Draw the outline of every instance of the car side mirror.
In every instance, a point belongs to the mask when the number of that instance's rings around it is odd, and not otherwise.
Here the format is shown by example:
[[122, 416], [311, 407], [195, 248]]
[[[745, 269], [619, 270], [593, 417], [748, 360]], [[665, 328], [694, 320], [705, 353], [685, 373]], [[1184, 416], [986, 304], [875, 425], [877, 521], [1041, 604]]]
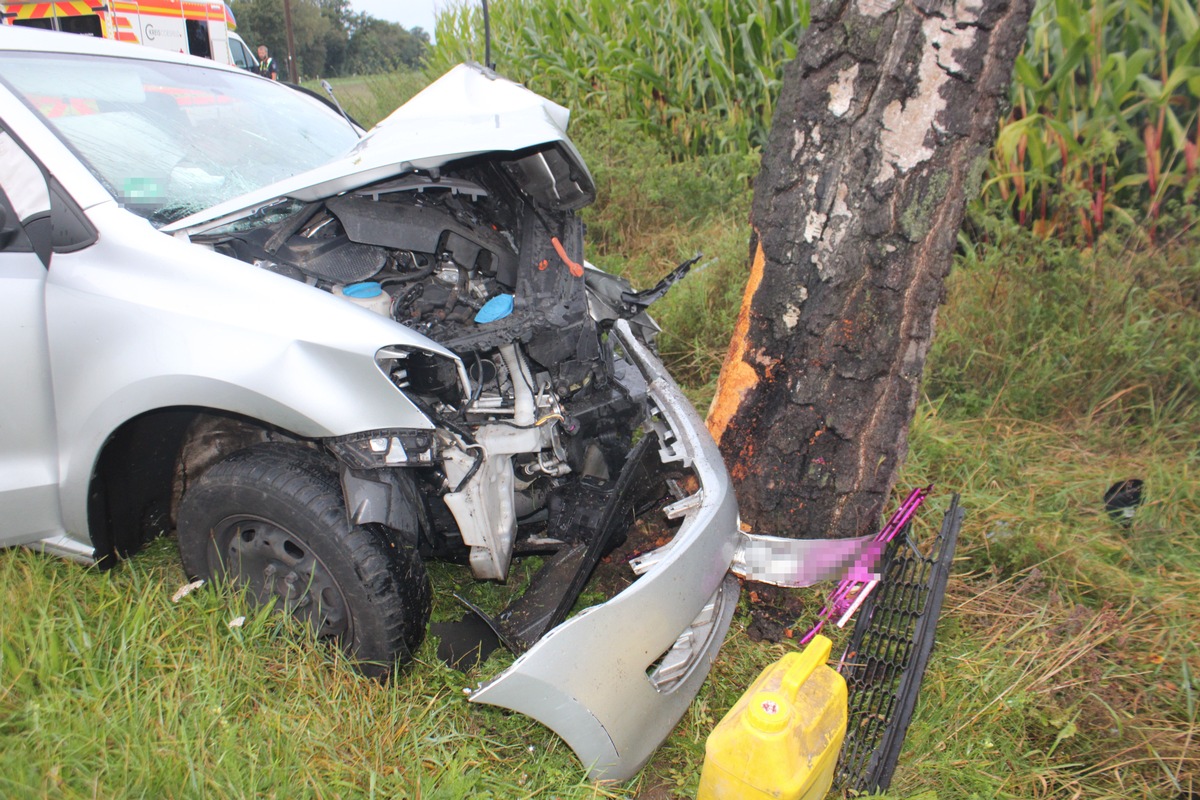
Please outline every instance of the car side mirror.
[[6, 206], [4, 199], [0, 197], [0, 251], [5, 251], [11, 248], [27, 249], [27, 237], [21, 224]]
[[46, 211], [26, 219], [22, 225], [34, 252], [45, 267], [49, 268], [53, 249], [53, 227], [50, 212]]

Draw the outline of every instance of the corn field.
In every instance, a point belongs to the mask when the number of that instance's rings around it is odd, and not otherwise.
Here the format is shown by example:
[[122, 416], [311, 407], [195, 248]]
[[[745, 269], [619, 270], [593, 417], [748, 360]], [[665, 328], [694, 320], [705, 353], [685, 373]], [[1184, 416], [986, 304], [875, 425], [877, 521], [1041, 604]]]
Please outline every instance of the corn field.
[[[1194, 224], [1199, 196], [1200, 20], [1193, 0], [1038, 0], [1030, 25], [1027, 44], [1015, 67], [1012, 114], [1002, 123], [980, 200], [995, 212], [1007, 213], [1039, 234], [1090, 243], [1113, 223], [1142, 234], [1149, 243]], [[624, 120], [660, 142], [675, 158], [753, 151], [765, 144], [785, 62], [794, 57], [808, 21], [808, 3], [785, 0], [573, 0], [494, 0], [491, 6], [493, 54], [501, 72], [585, 115], [596, 113]], [[460, 60], [484, 60], [482, 15], [476, 3], [465, 1], [440, 13], [428, 70], [435, 75]]]
[[[582, 0], [566, 3], [555, 0], [496, 0], [490, 3], [494, 58], [500, 72], [579, 112], [591, 110], [630, 121], [663, 144], [678, 158], [702, 154], [742, 152], [764, 145], [784, 64], [795, 56], [797, 39], [808, 20], [808, 3], [795, 0]], [[427, 63], [433, 75], [462, 60], [484, 61], [482, 15], [476, 2], [465, 3], [441, 12], [436, 23], [436, 44]]]
[[1173, 229], [1194, 225], [1200, 180], [1198, 173], [1197, 111], [1200, 106], [1200, 20], [1192, 0], [1041, 0], [1033, 14], [1026, 49], [1016, 62], [1012, 113], [1000, 130], [984, 195], [1003, 204], [1016, 219], [1045, 236], [1066, 236], [1091, 242], [1106, 227], [1117, 221], [1155, 241], [1166, 223]]

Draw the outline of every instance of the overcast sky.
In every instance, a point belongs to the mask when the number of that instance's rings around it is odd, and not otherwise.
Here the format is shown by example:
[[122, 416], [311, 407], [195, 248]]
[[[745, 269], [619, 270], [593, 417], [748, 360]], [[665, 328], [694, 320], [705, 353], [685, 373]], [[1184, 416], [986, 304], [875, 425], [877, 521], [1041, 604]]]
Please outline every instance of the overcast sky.
[[399, 23], [406, 28], [420, 27], [432, 36], [434, 31], [435, 9], [450, 5], [455, 0], [351, 0], [351, 7], [356, 11], [366, 12], [377, 18]]

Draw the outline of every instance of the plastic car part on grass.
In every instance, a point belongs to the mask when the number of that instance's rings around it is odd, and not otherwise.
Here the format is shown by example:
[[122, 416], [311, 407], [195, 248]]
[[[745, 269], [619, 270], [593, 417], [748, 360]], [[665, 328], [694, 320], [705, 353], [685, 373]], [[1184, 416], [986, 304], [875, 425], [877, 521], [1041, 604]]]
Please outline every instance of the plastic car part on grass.
[[945, 514], [940, 532], [927, 554], [921, 552], [911, 538], [911, 519], [893, 540], [886, 554], [878, 585], [863, 604], [849, 644], [839, 667], [849, 687], [849, 725], [838, 765], [837, 785], [845, 789], [874, 793], [888, 789], [900, 753], [934, 643], [935, 633], [964, 512], [955, 494]]

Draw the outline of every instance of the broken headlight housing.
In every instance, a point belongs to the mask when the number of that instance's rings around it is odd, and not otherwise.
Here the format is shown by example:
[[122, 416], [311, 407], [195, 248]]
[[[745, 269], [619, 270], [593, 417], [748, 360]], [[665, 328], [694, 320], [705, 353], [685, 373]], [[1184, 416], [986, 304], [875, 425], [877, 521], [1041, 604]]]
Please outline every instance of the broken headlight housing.
[[416, 348], [396, 345], [382, 348], [376, 353], [375, 360], [382, 372], [406, 395], [461, 408], [471, 395], [471, 383], [461, 359], [454, 356]]
[[330, 450], [341, 462], [354, 469], [371, 469], [408, 466], [425, 466], [433, 463], [436, 456], [436, 438], [430, 430], [392, 429], [363, 432], [326, 440], [326, 444]]

